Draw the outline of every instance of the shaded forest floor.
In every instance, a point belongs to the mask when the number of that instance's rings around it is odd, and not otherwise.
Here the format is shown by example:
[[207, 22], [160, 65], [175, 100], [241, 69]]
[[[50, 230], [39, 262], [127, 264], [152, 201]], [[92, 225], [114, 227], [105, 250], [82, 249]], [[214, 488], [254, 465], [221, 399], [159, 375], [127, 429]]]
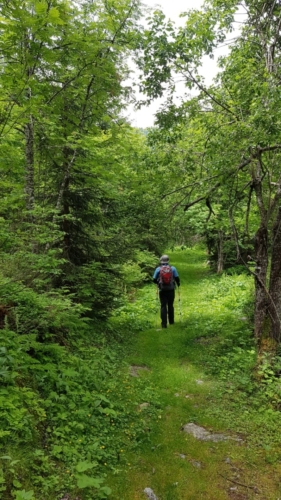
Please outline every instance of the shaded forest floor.
[[[111, 498], [115, 500], [139, 500], [149, 498], [144, 492], [144, 488], [151, 488], [158, 500], [241, 500], [245, 499], [274, 500], [281, 498], [281, 417], [275, 395], [270, 393], [265, 361], [260, 362], [261, 367], [257, 373], [257, 353], [251, 330], [251, 303], [252, 285], [251, 278], [244, 275], [212, 276], [206, 264], [206, 255], [199, 249], [176, 251], [170, 254], [171, 263], [177, 267], [182, 283], [180, 301], [177, 294], [175, 302], [176, 324], [165, 330], [160, 329], [159, 314], [155, 312], [153, 318], [154, 328], [140, 332], [132, 343], [127, 360], [131, 367], [132, 381], [128, 389], [134, 398], [134, 388], [141, 380], [154, 394], [154, 401], [139, 401], [135, 411], [142, 414], [146, 427], [146, 434], [134, 451], [128, 453], [124, 450], [120, 467], [106, 480], [112, 489]], [[194, 423], [213, 433], [219, 432], [230, 438], [222, 442], [200, 441], [183, 431], [183, 425]], [[142, 294], [137, 301], [148, 300]], [[150, 287], [150, 296], [156, 292]]]

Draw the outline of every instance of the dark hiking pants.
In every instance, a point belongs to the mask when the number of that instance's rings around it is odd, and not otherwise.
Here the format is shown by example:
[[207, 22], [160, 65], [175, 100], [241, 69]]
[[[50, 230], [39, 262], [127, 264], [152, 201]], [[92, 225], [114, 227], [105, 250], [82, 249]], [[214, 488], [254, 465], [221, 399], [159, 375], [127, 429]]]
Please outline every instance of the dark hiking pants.
[[174, 323], [174, 305], [173, 305], [175, 297], [175, 290], [162, 290], [159, 294], [161, 306], [161, 312], [160, 314], [162, 327], [167, 327], [167, 317], [169, 321], [169, 325]]

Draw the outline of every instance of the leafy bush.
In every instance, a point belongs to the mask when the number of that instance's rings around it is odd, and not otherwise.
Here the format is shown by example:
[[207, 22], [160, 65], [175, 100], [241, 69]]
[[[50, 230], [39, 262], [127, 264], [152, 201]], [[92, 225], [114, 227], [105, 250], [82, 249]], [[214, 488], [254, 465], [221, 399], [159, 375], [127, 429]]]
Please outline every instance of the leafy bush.
[[[252, 278], [245, 274], [235, 274], [231, 276], [224, 274], [220, 276], [211, 276], [205, 280], [203, 293], [200, 297], [199, 311], [205, 311], [192, 327], [200, 331], [204, 330], [204, 337], [200, 337], [200, 357], [205, 369], [217, 379], [216, 393], [212, 397], [214, 403], [209, 411], [213, 417], [217, 415], [220, 420], [224, 420], [227, 427], [243, 434], [247, 435], [247, 444], [263, 448], [267, 463], [273, 463], [279, 460], [281, 389], [280, 377], [281, 369], [281, 360], [280, 353], [275, 354], [269, 353], [259, 354], [251, 326], [251, 317], [253, 313], [253, 287]], [[211, 308], [212, 312], [208, 315]]]
[[86, 319], [82, 318], [82, 314], [86, 312], [86, 307], [74, 302], [67, 290], [53, 290], [49, 292], [43, 292], [39, 293], [21, 283], [15, 283], [0, 276], [0, 285], [2, 305], [3, 321], [19, 334], [32, 333], [39, 335], [40, 339], [46, 339], [53, 335], [62, 336], [86, 329]]
[[[128, 333], [128, 320], [131, 332], [143, 326], [143, 309], [138, 306], [133, 316], [121, 309], [107, 332], [104, 325], [104, 332], [95, 330], [92, 323], [88, 325], [79, 313], [84, 310], [77, 304], [70, 310], [69, 298], [58, 295], [59, 300], [55, 301], [54, 296], [47, 294], [38, 295], [25, 287], [18, 289], [14, 284], [12, 289], [6, 290], [6, 299], [17, 294], [17, 309], [12, 311], [12, 318], [8, 318], [4, 329], [0, 330], [0, 342], [3, 346], [0, 351], [0, 399], [2, 423], [0, 437], [1, 447], [5, 453], [0, 460], [2, 471], [0, 486], [3, 492], [3, 499], [10, 499], [12, 493], [17, 499], [61, 498], [66, 491], [74, 497], [103, 499], [111, 492], [106, 485], [106, 473], [119, 467], [123, 462], [123, 451], [134, 448], [149, 438], [148, 421], [159, 414], [159, 406], [154, 390], [141, 379], [131, 379], [128, 368], [123, 362], [124, 348], [115, 342], [110, 329], [119, 330], [119, 337]], [[144, 401], [149, 403], [149, 408], [144, 412], [137, 411], [138, 405]], [[8, 324], [17, 317], [18, 332], [13, 331]], [[28, 324], [31, 334], [23, 333]], [[107, 343], [107, 338], [111, 339], [111, 346]], [[53, 341], [58, 339], [61, 345]], [[43, 326], [45, 330], [43, 343]]]
[[138, 290], [137, 297], [134, 293], [130, 298], [130, 301], [125, 302], [124, 304], [114, 310], [109, 321], [109, 325], [115, 325], [119, 331], [124, 326], [127, 332], [129, 331], [131, 336], [134, 332], [143, 330], [151, 327], [152, 320], [156, 310], [158, 313], [158, 296], [155, 297], [155, 291], [150, 286], [146, 286]]

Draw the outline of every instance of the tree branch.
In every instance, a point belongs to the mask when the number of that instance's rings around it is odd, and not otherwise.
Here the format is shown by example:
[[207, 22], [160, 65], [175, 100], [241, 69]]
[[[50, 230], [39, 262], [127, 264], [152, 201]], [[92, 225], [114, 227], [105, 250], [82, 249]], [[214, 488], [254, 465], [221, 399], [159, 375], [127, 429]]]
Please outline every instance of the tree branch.
[[189, 203], [185, 206], [184, 211], [186, 211], [191, 207], [196, 204], [208, 198], [210, 194], [218, 188], [221, 184], [221, 182], [217, 182], [212, 188], [208, 190], [208, 192]]
[[187, 72], [191, 81], [207, 96], [214, 102], [228, 113], [229, 113], [235, 117], [237, 121], [240, 121], [240, 117], [237, 116], [231, 109], [221, 102], [216, 98], [202, 85], [199, 82], [193, 75], [190, 70], [181, 68], [183, 71]]
[[161, 199], [164, 199], [169, 196], [173, 194], [181, 191], [188, 188], [193, 187], [202, 183], [204, 183], [208, 182], [213, 179], [215, 179], [219, 177], [219, 174], [215, 175], [200, 181], [191, 183], [187, 185], [182, 186], [179, 188], [177, 188], [161, 196]]

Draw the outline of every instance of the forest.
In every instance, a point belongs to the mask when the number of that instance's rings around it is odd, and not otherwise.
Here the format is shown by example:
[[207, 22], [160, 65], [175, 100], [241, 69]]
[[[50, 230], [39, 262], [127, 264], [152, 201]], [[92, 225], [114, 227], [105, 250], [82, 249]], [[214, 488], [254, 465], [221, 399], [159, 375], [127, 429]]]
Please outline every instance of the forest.
[[[133, 490], [128, 487], [128, 467], [142, 451], [148, 456], [164, 416], [165, 407], [170, 408], [160, 376], [150, 379], [149, 370], [154, 364], [159, 373], [169, 345], [160, 340], [158, 304], [151, 278], [162, 254], [167, 251], [175, 261], [182, 277], [182, 305], [179, 297], [174, 339], [179, 365], [189, 346], [190, 363], [206, 374], [218, 388], [211, 397], [206, 388], [197, 396], [212, 406], [203, 423], [214, 428], [218, 414], [225, 432], [233, 431], [233, 421], [242, 436], [251, 429], [254, 463], [258, 471], [266, 470], [262, 486], [243, 484], [252, 476], [248, 466], [243, 478], [232, 479], [232, 486], [245, 488], [241, 494], [234, 491], [212, 493], [194, 488], [191, 493], [177, 493], [177, 479], [164, 488], [165, 472], [158, 479], [161, 500], [279, 499], [280, 493], [280, 471], [281, 349], [281, 3], [277, 0], [205, 0], [202, 9], [183, 12], [184, 21], [178, 28], [159, 8], [151, 9], [138, 0], [3, 0], [0, 4], [0, 340], [0, 497], [4, 500], [126, 500], [150, 498], [136, 473], [131, 479]], [[159, 98], [166, 98], [156, 114], [155, 126], [144, 130], [132, 126], [126, 116], [127, 105], [145, 106]], [[215, 49], [229, 44], [228, 54], [219, 59], [219, 73], [209, 86], [201, 75], [204, 55], [214, 59]], [[180, 100], [175, 98], [176, 81], [183, 81], [187, 94]], [[145, 367], [138, 378], [129, 375], [129, 364]], [[136, 101], [135, 87], [141, 92], [142, 101]], [[171, 391], [181, 394], [173, 380]], [[136, 411], [136, 401], [147, 405]], [[235, 29], [243, 11], [239, 32]], [[197, 310], [201, 299], [205, 310]], [[137, 70], [132, 79], [132, 63]]]

